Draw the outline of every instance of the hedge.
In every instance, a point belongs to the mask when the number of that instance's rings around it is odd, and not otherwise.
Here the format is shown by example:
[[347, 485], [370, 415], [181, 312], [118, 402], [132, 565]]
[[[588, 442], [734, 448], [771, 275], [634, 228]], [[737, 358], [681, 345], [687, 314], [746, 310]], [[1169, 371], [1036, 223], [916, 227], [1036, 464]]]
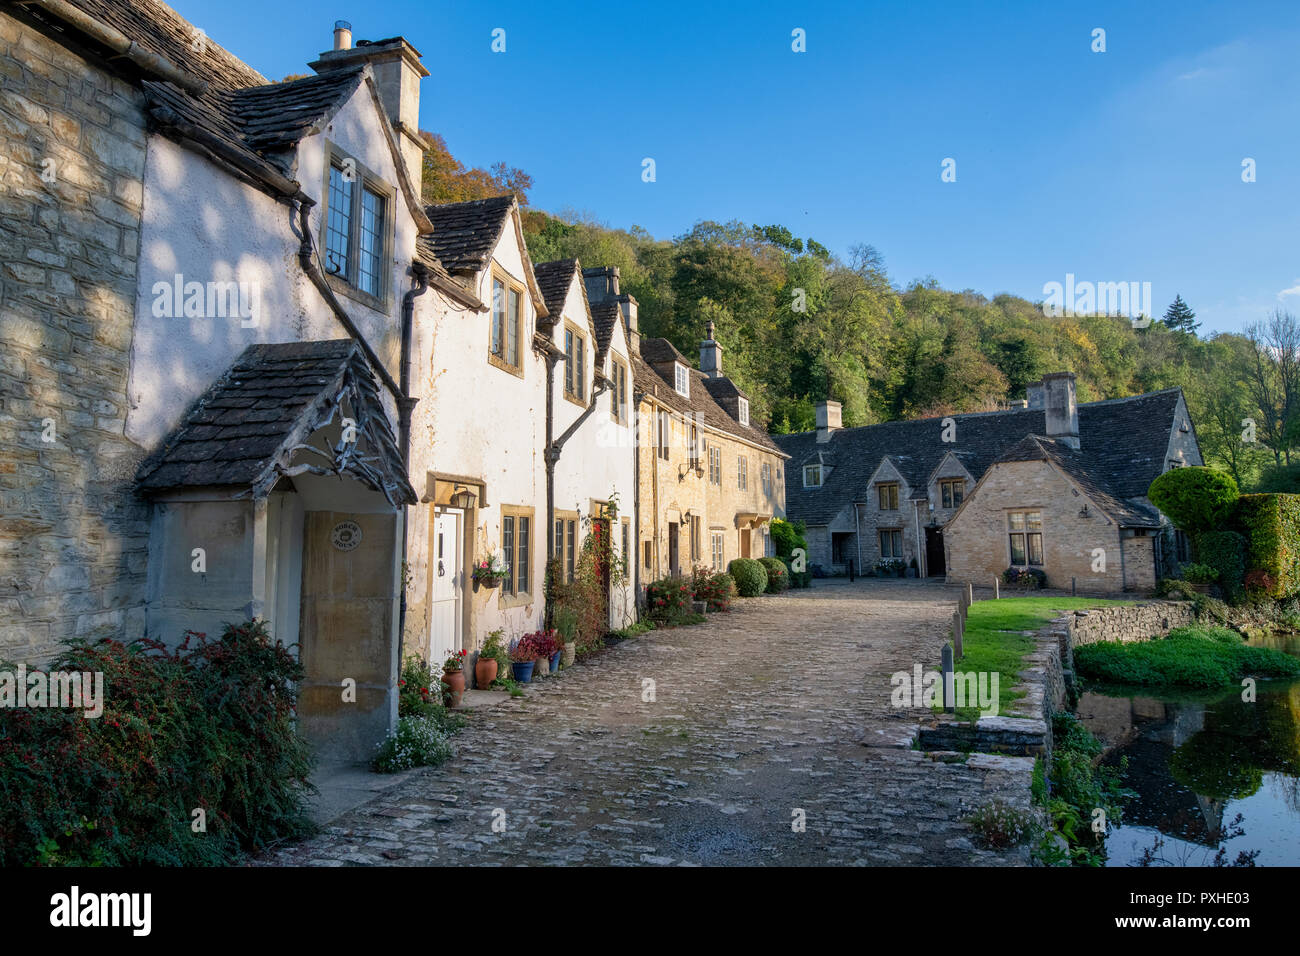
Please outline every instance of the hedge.
[[743, 597], [754, 597], [764, 593], [767, 587], [768, 579], [767, 571], [759, 561], [746, 558], [738, 558], [731, 561], [728, 567], [728, 572], [735, 582], [739, 595]]
[[1249, 541], [1246, 563], [1248, 584], [1252, 585], [1251, 590], [1278, 599], [1288, 598], [1300, 592], [1300, 494], [1246, 494], [1238, 499], [1236, 516]]
[[1219, 527], [1232, 516], [1234, 505], [1239, 495], [1238, 485], [1230, 475], [1215, 468], [1197, 466], [1171, 469], [1156, 478], [1149, 487], [1148, 499], [1180, 529], [1192, 535]]
[[1233, 531], [1203, 531], [1195, 540], [1197, 561], [1218, 570], [1218, 582], [1225, 599], [1232, 603], [1238, 603], [1241, 597], [1245, 568], [1246, 541], [1243, 536]]

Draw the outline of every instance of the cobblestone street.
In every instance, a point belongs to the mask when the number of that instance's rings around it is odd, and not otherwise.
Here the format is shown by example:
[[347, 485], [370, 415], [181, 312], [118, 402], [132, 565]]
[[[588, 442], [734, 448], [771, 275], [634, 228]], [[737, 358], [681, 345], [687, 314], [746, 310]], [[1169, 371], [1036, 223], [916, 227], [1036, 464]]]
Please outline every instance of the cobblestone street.
[[[521, 864], [712, 865], [1015, 865], [1027, 862], [1023, 854], [977, 851], [960, 819], [994, 796], [1022, 806], [1029, 801], [1026, 761], [975, 757], [970, 763], [938, 761], [908, 747], [917, 712], [891, 709], [889, 674], [920, 664], [937, 667], [939, 645], [956, 593], [919, 582], [817, 582], [812, 590], [735, 602], [730, 614], [711, 615], [704, 625], [647, 633], [527, 689], [527, 696], [472, 713], [469, 726], [455, 738], [456, 756], [441, 768], [426, 770], [339, 818], [310, 840], [278, 849], [257, 862], [278, 865], [517, 865]], [[645, 678], [655, 681], [655, 701], [641, 700]], [[800, 809], [807, 820], [803, 833], [791, 827]]]

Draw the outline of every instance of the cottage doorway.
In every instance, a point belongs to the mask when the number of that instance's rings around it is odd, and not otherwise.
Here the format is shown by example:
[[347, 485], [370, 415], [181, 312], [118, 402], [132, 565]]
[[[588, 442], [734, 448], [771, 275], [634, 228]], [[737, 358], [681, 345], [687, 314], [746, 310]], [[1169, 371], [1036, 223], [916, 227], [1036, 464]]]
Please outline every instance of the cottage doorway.
[[942, 528], [930, 527], [926, 529], [926, 575], [932, 577], [939, 576], [946, 576], [945, 554]]
[[742, 529], [740, 532], [740, 557], [745, 558], [751, 558], [751, 533], [750, 529]]
[[432, 534], [430, 557], [430, 569], [432, 580], [430, 595], [430, 610], [429, 661], [436, 666], [451, 651], [460, 649], [461, 639], [463, 564], [463, 529], [464, 512], [458, 509], [444, 509], [435, 513]]
[[611, 521], [606, 518], [592, 519], [593, 552], [596, 558], [596, 567], [600, 588], [600, 597], [604, 620], [608, 623], [610, 618], [611, 563], [613, 543], [611, 536]]
[[671, 576], [678, 576], [680, 572], [679, 540], [680, 532], [680, 527], [678, 523], [670, 522], [668, 526], [669, 564], [669, 572]]

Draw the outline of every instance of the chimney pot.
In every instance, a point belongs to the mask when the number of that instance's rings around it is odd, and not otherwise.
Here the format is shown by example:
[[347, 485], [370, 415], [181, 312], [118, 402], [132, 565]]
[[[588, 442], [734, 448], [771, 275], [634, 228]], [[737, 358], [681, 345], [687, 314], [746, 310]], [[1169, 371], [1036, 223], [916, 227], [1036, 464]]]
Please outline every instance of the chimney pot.
[[1043, 376], [1041, 387], [1045, 397], [1044, 408], [1047, 436], [1078, 450], [1080, 446], [1075, 381], [1075, 374], [1068, 372], [1058, 372]]
[[346, 50], [352, 48], [352, 26], [349, 21], [337, 20], [334, 26], [334, 50]]
[[706, 339], [701, 343], [700, 352], [700, 370], [707, 378], [718, 378], [722, 376], [721, 364], [722, 358], [722, 348], [715, 338], [715, 329], [714, 324], [711, 320], [706, 323]]

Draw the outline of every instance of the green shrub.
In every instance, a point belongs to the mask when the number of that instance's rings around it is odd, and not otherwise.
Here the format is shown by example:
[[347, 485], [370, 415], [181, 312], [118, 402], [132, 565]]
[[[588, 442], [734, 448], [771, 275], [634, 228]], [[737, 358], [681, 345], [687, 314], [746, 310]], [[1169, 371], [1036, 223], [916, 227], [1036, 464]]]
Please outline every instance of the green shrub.
[[1248, 494], [1238, 498], [1236, 518], [1248, 538], [1247, 565], [1251, 572], [1252, 597], [1265, 596], [1280, 599], [1300, 593], [1300, 494]]
[[1080, 646], [1074, 652], [1076, 667], [1082, 676], [1111, 683], [1162, 686], [1174, 685], [1203, 688], [1217, 688], [1238, 684], [1243, 677], [1287, 677], [1300, 675], [1300, 660], [1276, 650], [1245, 645], [1238, 634], [1224, 628], [1199, 626], [1174, 629], [1165, 639], [1126, 644], [1103, 642]]
[[1198, 466], [1172, 469], [1157, 477], [1148, 488], [1149, 500], [1166, 515], [1177, 528], [1194, 535], [1219, 527], [1231, 517], [1239, 494], [1238, 486], [1232, 476], [1217, 469]]
[[805, 570], [798, 571], [794, 570], [792, 561], [787, 561], [783, 558], [782, 560], [786, 568], [790, 587], [797, 589], [807, 588], [811, 587], [812, 575], [811, 571]]
[[778, 557], [789, 559], [796, 548], [802, 550], [806, 555], [807, 545], [804, 535], [806, 529], [803, 521], [790, 522], [779, 518], [773, 518], [770, 524], [770, 534], [775, 552]]
[[729, 563], [728, 572], [736, 584], [738, 594], [742, 597], [754, 597], [764, 593], [767, 587], [767, 571], [759, 561], [747, 558], [737, 558]]
[[764, 557], [759, 559], [767, 574], [766, 592], [771, 593], [779, 593], [787, 590], [790, 586], [789, 574], [786, 566], [780, 559], [773, 557]]
[[1214, 569], [1218, 574], [1218, 583], [1225, 599], [1231, 603], [1239, 602], [1242, 595], [1245, 567], [1245, 539], [1238, 533], [1226, 530], [1202, 532], [1195, 540], [1198, 562]]
[[1162, 578], [1157, 583], [1155, 590], [1156, 596], [1179, 600], [1195, 601], [1199, 594], [1190, 582], [1179, 579], [1167, 578]]
[[669, 576], [647, 584], [647, 601], [648, 617], [657, 622], [673, 622], [692, 613], [691, 605], [693, 598], [692, 586], [690, 581], [680, 576]]
[[[56, 708], [0, 709], [0, 867], [45, 863], [118, 866], [227, 864], [278, 839], [304, 834], [312, 828], [305, 813], [312, 762], [309, 746], [293, 729], [296, 689], [305, 672], [283, 643], [271, 641], [262, 621], [227, 626], [218, 641], [191, 632], [179, 648], [170, 651], [156, 642], [76, 642], [49, 664], [50, 671], [103, 673], [104, 713], [90, 720], [81, 711]], [[204, 809], [207, 832], [193, 833], [194, 809]]]
[[410, 716], [399, 718], [397, 727], [379, 746], [373, 765], [376, 772], [391, 773], [419, 766], [437, 766], [449, 759], [452, 753], [448, 730], [436, 716]]
[[1206, 585], [1218, 580], [1220, 576], [1219, 572], [1213, 565], [1193, 563], [1184, 565], [1182, 569], [1183, 579], [1193, 585]]
[[1038, 827], [1031, 813], [1009, 806], [995, 799], [979, 808], [964, 821], [971, 827], [978, 842], [986, 848], [995, 849], [1005, 849], [1025, 843], [1037, 833]]

